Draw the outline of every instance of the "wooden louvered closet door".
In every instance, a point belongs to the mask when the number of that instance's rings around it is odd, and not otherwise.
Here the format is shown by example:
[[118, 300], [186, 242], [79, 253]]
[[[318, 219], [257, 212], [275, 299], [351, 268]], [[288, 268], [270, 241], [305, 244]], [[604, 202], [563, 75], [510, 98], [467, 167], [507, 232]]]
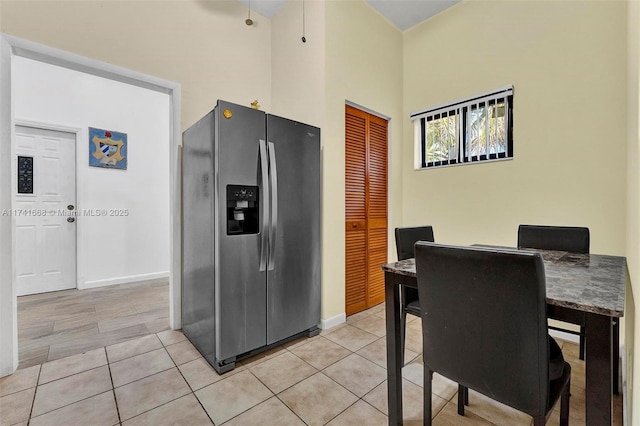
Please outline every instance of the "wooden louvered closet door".
[[346, 226], [345, 231], [346, 253], [346, 315], [353, 314], [384, 301], [384, 275], [380, 266], [387, 261], [387, 120], [346, 105], [345, 158], [345, 182]]

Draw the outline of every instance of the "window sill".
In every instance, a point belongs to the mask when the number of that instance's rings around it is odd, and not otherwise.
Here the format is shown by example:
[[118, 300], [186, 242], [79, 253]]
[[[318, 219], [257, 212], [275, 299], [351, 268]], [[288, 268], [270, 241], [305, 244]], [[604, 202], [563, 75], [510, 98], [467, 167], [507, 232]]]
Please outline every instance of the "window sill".
[[457, 163], [453, 164], [442, 165], [429, 167], [414, 167], [414, 171], [434, 170], [439, 169], [451, 167], [471, 165], [506, 161], [513, 160], [513, 157], [508, 157], [504, 158], [500, 158], [484, 160]]

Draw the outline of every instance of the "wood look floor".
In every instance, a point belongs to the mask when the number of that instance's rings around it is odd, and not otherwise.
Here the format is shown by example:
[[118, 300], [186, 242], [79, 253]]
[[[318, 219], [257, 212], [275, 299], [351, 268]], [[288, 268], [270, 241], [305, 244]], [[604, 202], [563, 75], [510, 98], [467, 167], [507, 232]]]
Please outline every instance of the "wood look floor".
[[18, 297], [18, 320], [19, 368], [23, 368], [81, 353], [169, 329], [169, 290], [168, 279], [162, 279], [129, 284], [125, 284], [82, 290], [69, 290]]

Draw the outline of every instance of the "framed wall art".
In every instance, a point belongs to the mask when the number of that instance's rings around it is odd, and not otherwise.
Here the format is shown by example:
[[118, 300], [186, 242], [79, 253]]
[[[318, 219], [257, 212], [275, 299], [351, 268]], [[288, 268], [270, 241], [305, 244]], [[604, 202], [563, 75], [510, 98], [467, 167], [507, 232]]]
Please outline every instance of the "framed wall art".
[[127, 134], [119, 132], [89, 127], [89, 166], [127, 170]]

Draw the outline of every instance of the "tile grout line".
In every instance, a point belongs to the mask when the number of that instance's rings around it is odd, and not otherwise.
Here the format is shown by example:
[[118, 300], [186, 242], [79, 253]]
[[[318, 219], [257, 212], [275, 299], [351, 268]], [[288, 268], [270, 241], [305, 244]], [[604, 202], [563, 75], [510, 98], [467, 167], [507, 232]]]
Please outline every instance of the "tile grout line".
[[170, 367], [165, 369], [154, 373], [149, 375], [132, 381], [118, 386], [119, 387], [112, 388], [115, 389], [120, 388], [140, 381], [168, 371], [175, 367]]
[[[195, 393], [191, 385], [188, 381], [184, 376], [184, 375], [177, 364], [176, 363], [166, 349], [166, 347], [162, 341], [156, 333], [156, 335], [161, 342], [163, 346], [163, 347], [169, 356], [173, 363], [174, 363], [175, 367], [191, 391], [191, 393], [194, 397], [203, 410], [206, 415], [209, 419], [211, 421], [212, 425], [215, 425], [215, 422], [211, 418], [208, 412], [200, 400]], [[207, 360], [203, 357], [202, 358], [206, 360], [205, 361]]]
[[[281, 393], [291, 388], [299, 383], [320, 372], [320, 370], [299, 357], [295, 354], [291, 352], [285, 347], [284, 350], [300, 360], [300, 361], [314, 369], [315, 371], [314, 373], [283, 389], [277, 393]], [[266, 387], [275, 395], [278, 395], [271, 390], [267, 384], [265, 383], [253, 373], [249, 367], [244, 367], [250, 371], [252, 375]], [[280, 354], [268, 359], [267, 359], [260, 363], [255, 366], [260, 365], [273, 359], [274, 359], [283, 354]]]
[[370, 403], [368, 401], [364, 400], [364, 397], [373, 391], [373, 388], [372, 390], [359, 399], [366, 404], [382, 414], [388, 419], [388, 414], [386, 414]]
[[31, 406], [27, 420], [27, 424], [29, 424], [30, 423], [34, 405], [35, 405], [35, 400], [38, 388], [38, 383], [42, 368], [42, 364], [40, 364], [40, 366], [38, 370], [38, 376], [36, 381], [36, 385], [34, 389], [34, 393], [33, 398], [31, 404]]
[[[280, 394], [318, 373], [322, 373], [322, 371], [313, 366], [309, 364], [305, 361], [301, 359], [301, 361], [309, 365], [317, 371], [311, 375], [304, 378], [279, 392], [280, 393], [275, 393], [258, 377], [251, 371], [249, 367], [246, 367], [246, 371], [250, 373], [262, 384], [272, 393], [272, 396], [261, 402], [253, 406], [231, 418], [225, 421], [223, 424], [226, 423], [239, 416], [262, 404], [273, 397], [277, 399], [292, 413], [298, 418], [306, 425], [308, 424], [279, 397]], [[336, 416], [342, 413], [342, 411], [335, 416], [330, 419], [323, 424], [326, 424], [333, 420]], [[352, 406], [353, 404], [350, 404], [345, 410]], [[268, 359], [259, 364], [261, 364], [269, 360]], [[288, 348], [283, 348], [289, 352]], [[297, 356], [297, 355], [292, 353], [292, 355]], [[337, 384], [341, 387], [343, 385]], [[276, 358], [274, 357], [269, 359]], [[324, 373], [325, 377], [327, 377]]]
[[[189, 395], [190, 394], [194, 394], [193, 392], [189, 392], [189, 393], [182, 395], [178, 396], [178, 397], [165, 402], [159, 405], [144, 411], [132, 417], [125, 420], [125, 422], [127, 422], [133, 419], [149, 412], [166, 405], [177, 400]], [[205, 409], [205, 413], [208, 415], [208, 414]], [[197, 399], [199, 403], [199, 401], [196, 396], [196, 401]], [[163, 371], [167, 371], [169, 370], [165, 370]]]
[[[208, 413], [195, 394], [191, 386], [186, 379], [179, 368], [179, 367], [170, 355], [166, 349], [163, 342], [160, 340], [164, 347], [155, 350], [164, 349], [175, 366], [155, 373], [145, 377], [141, 378], [120, 386], [119, 387], [127, 386], [128, 385], [167, 371], [173, 368], [177, 370], [187, 385], [190, 390], [190, 394], [194, 395], [194, 396], [205, 412], [207, 416], [211, 421], [213, 425], [214, 423], [210, 417]], [[135, 416], [131, 418], [126, 420], [127, 421], [160, 407], [177, 400], [185, 396], [189, 395], [189, 393], [170, 400], [150, 409], [140, 413]], [[172, 344], [182, 343], [184, 341], [180, 341]], [[189, 361], [183, 364], [197, 360], [197, 359]], [[133, 357], [129, 357], [128, 359]], [[157, 335], [157, 333], [154, 334]]]
[[[350, 393], [358, 399], [360, 399], [361, 398], [350, 390], [345, 387], [323, 372], [324, 370], [325, 369], [321, 370], [318, 372], [322, 374], [337, 385], [345, 390]], [[379, 386], [379, 384], [374, 387], [374, 388], [378, 386]], [[353, 405], [352, 403], [350, 406]]]
[[[367, 404], [371, 406], [375, 409], [380, 412], [388, 418], [388, 415], [383, 413], [375, 407], [374, 407], [365, 400], [363, 398], [377, 388], [380, 384], [384, 383], [386, 379], [379, 383], [375, 385], [372, 389], [367, 392], [361, 397], [358, 396], [323, 372], [328, 368], [334, 365], [350, 356], [354, 354], [359, 356], [368, 361], [378, 365], [372, 361], [364, 357], [356, 352], [354, 352], [349, 349], [344, 347], [338, 343], [333, 341], [329, 339], [325, 339], [345, 349], [351, 353], [327, 366], [322, 369], [316, 369], [318, 373], [322, 373], [323, 375], [331, 380], [339, 386], [351, 393], [358, 398], [355, 402], [347, 407], [327, 422], [328, 423], [334, 419], [356, 403], [360, 400]], [[285, 389], [286, 390], [305, 380], [310, 377], [303, 379], [291, 386]], [[287, 350], [300, 359], [306, 363], [306, 362], [298, 356], [287, 348]], [[386, 367], [380, 367], [385, 369], [386, 373]], [[304, 346], [305, 345], [301, 345], [297, 347]], [[281, 392], [280, 393], [284, 392], [284, 390]], [[369, 345], [365, 345], [364, 347]], [[314, 366], [311, 367], [315, 368]]]
[[[325, 421], [325, 425], [329, 423], [335, 419], [350, 408], [351, 407], [355, 405], [360, 399], [358, 396], [358, 399], [348, 406], [334, 416], [326, 422]], [[357, 395], [356, 396], [357, 398]]]
[[[440, 398], [445, 401], [441, 408], [434, 413], [432, 409], [432, 421], [441, 413], [450, 401], [450, 400], [443, 398], [436, 394], [436, 396]], [[451, 398], [452, 399], [457, 395], [456, 391]], [[432, 390], [432, 396], [431, 401], [433, 400], [433, 396], [434, 394]], [[423, 407], [423, 419], [424, 417], [424, 405]], [[424, 387], [423, 389], [423, 394], [424, 392]]]
[[[368, 334], [370, 334], [375, 337], [375, 340], [357, 349], [358, 350], [360, 350], [369, 345], [380, 339], [382, 337], [386, 337], [387, 336], [383, 336], [379, 337], [373, 334], [352, 325], [350, 326], [353, 327]], [[328, 335], [333, 333], [335, 332], [331, 332], [324, 336], [323, 337], [328, 340], [353, 353], [357, 353], [339, 343], [333, 340], [326, 337]], [[341, 329], [343, 328], [345, 327], [341, 327]], [[340, 330], [335, 330], [338, 331]]]
[[[99, 393], [73, 402], [56, 408], [52, 410], [46, 412], [32, 418], [38, 418], [43, 416], [54, 412], [70, 406], [87, 400], [94, 397], [110, 392], [113, 389], [110, 389]], [[31, 418], [28, 420], [31, 421]]]
[[[387, 379], [386, 379], [376, 385], [370, 390], [361, 397], [358, 397], [358, 396], [354, 394], [359, 399], [357, 400], [361, 400], [371, 406], [375, 409], [381, 412], [380, 410], [370, 404], [365, 400], [363, 398], [374, 390]], [[318, 371], [320, 372], [340, 386], [344, 388], [353, 394], [349, 389], [347, 389], [339, 383], [334, 380], [329, 376], [324, 373], [324, 369], [325, 370], [331, 366], [344, 359], [348, 357], [350, 355], [347, 355], [347, 356], [336, 362]], [[443, 398], [436, 394], [439, 397], [445, 401], [445, 405], [439, 410], [435, 413], [432, 413], [432, 419], [439, 414], [450, 400]], [[379, 365], [370, 360], [369, 360], [356, 352], [354, 352], [347, 348], [344, 348], [351, 352], [351, 354], [355, 354], [379, 366]], [[356, 401], [340, 413], [330, 420], [330, 421], [334, 419], [343, 412], [350, 407], [356, 403], [358, 401]], [[413, 360], [417, 359], [421, 354], [419, 353], [415, 356]], [[411, 361], [409, 362], [404, 364], [402, 368], [412, 362]], [[451, 398], [455, 397], [456, 393], [454, 393], [454, 394]], [[338, 344], [340, 347], [339, 343], [335, 342], [331, 342]], [[404, 376], [401, 380], [405, 380]], [[381, 367], [384, 368], [386, 372], [386, 367]], [[388, 415], [389, 414], [385, 415], [388, 419]], [[383, 336], [380, 338], [385, 337], [386, 339], [386, 336]], [[365, 345], [364, 347], [368, 346], [369, 345]], [[358, 349], [358, 350], [362, 349], [362, 348]], [[418, 386], [420, 385], [415, 384]]]
[[117, 398], [115, 392], [115, 388], [111, 371], [111, 363], [109, 362], [109, 358], [108, 353], [106, 349], [106, 347], [104, 347], [105, 356], [107, 361], [107, 365], [109, 373], [109, 375], [112, 387], [111, 389], [114, 400], [115, 405], [119, 424], [122, 424], [122, 421], [119, 410], [119, 406]]
[[[93, 367], [65, 376], [58, 378], [54, 380], [51, 380], [45, 383], [38, 383], [37, 387], [48, 385], [68, 378], [76, 375], [95, 370], [108, 365], [108, 363], [107, 363]], [[41, 364], [42, 366], [45, 364]], [[60, 358], [63, 359], [65, 358]]]
[[[325, 367], [321, 369], [319, 369], [307, 362], [291, 350], [287, 348], [287, 350], [300, 359], [318, 370], [319, 372], [341, 361], [345, 358], [349, 356], [350, 355], [347, 355], [333, 362]], [[324, 338], [326, 339], [326, 340], [339, 346], [339, 347], [348, 351], [352, 354], [356, 353], [345, 347], [329, 339]], [[304, 346], [307, 344], [312, 343], [310, 342], [297, 346], [294, 349]], [[359, 350], [363, 348], [358, 349]]]
[[277, 393], [275, 396], [276, 400], [277, 399], [295, 416], [304, 424], [307, 425], [307, 423], [281, 399]]
[[[43, 413], [42, 413], [34, 417], [39, 417], [70, 406], [77, 403], [81, 402], [96, 396], [109, 392], [109, 389], [98, 393], [78, 400], [61, 406]], [[104, 367], [109, 367], [105, 364], [100, 366], [93, 368], [59, 379], [36, 386], [38, 387], [50, 384], [63, 379], [71, 377], [75, 375], [98, 369]]]
[[[128, 360], [137, 356], [147, 354], [154, 351], [161, 349], [164, 349], [164, 347], [160, 347], [162, 348], [157, 348], [145, 351], [134, 355], [128, 356], [124, 358], [117, 360], [118, 361], [109, 362], [109, 364], [115, 364], [122, 361]], [[124, 342], [122, 343], [126, 343], [128, 342]]]
[[[377, 364], [369, 360], [361, 355], [356, 353], [357, 352], [353, 352], [349, 355], [348, 355], [340, 360], [318, 371], [320, 372], [333, 381], [353, 394], [357, 397], [360, 398], [360, 397], [335, 380], [331, 377], [324, 373], [324, 371], [328, 368], [345, 359], [351, 355], [356, 355], [377, 366], [379, 366]], [[374, 386], [371, 390], [364, 394], [366, 395], [382, 383], [388, 379], [384, 379], [384, 380]], [[385, 369], [385, 376], [386, 374], [386, 368], [382, 367], [380, 367]]]
[[[386, 334], [386, 320], [375, 315], [371, 315], [355, 322], [351, 323], [351, 325], [361, 330], [374, 335], [378, 337], [379, 338], [384, 337]], [[374, 317], [382, 320], [385, 326], [385, 334], [381, 336], [380, 336], [376, 333], [374, 333], [359, 326], [357, 324], [366, 320], [373, 317]]]
[[[269, 391], [272, 395], [266, 399], [245, 410], [222, 423], [224, 424], [241, 415], [260, 405], [273, 397], [277, 397], [277, 394], [276, 394], [259, 378], [251, 371], [249, 367], [245, 367], [245, 370], [248, 372]], [[266, 360], [262, 362], [265, 362], [269, 360]], [[221, 379], [220, 381], [224, 380], [225, 379]], [[231, 375], [229, 378], [232, 377]], [[287, 408], [289, 408], [288, 405]]]
[[[342, 358], [343, 359], [347, 357], [351, 354], [356, 354], [360, 356], [362, 356], [357, 351], [353, 351], [347, 348], [332, 340], [327, 338], [325, 334], [323, 337], [328, 341], [339, 346], [339, 347], [343, 347], [350, 354]], [[455, 398], [456, 397], [456, 393], [454, 393], [449, 399], [445, 399], [445, 404], [441, 409], [436, 412], [434, 417], [436, 417], [440, 415], [443, 411], [446, 406], [447, 408], [447, 404], [452, 402]], [[187, 384], [188, 388], [191, 390], [191, 394], [195, 394], [195, 392], [192, 388], [191, 386], [186, 380], [179, 367], [176, 363], [170, 355], [173, 364], [177, 367], [180, 374]], [[377, 339], [386, 338], [386, 336], [378, 336], [373, 333], [370, 333], [366, 330], [362, 329], [356, 325], [351, 324], [345, 322], [345, 326], [350, 325], [356, 329], [358, 329], [364, 332], [374, 335]], [[34, 392], [34, 396], [31, 405], [31, 409], [30, 416], [33, 411], [33, 410], [35, 403], [35, 397], [37, 392], [40, 385], [36, 382], [36, 388]], [[114, 398], [115, 396], [115, 390], [113, 382], [113, 379], [111, 375], [111, 367], [110, 369], [111, 364], [108, 360], [108, 356], [107, 359], [107, 364], [109, 369], [112, 387], [112, 393], [114, 393]], [[339, 360], [325, 367], [321, 370], [318, 369], [312, 365], [310, 366], [317, 371], [311, 375], [316, 374], [318, 373], [316, 372], [321, 372], [338, 362], [341, 360]], [[292, 352], [292, 350], [288, 348], [284, 347], [281, 349], [284, 349], [303, 361], [305, 363], [311, 365], [305, 361], [306, 360], [300, 358], [299, 356]], [[171, 345], [166, 345], [161, 341], [162, 346], [165, 350], [169, 346], [175, 345], [184, 341], [184, 340], [181, 341], [172, 343]], [[373, 389], [366, 393], [363, 397], [357, 399], [361, 400], [371, 406], [368, 402], [363, 399], [365, 397], [379, 385], [378, 385], [373, 388]], [[43, 364], [39, 365], [38, 377], [37, 382], [39, 382], [39, 377], [41, 376], [42, 372]], [[276, 358], [272, 356], [273, 357], [267, 357], [256, 365], [256, 367], [264, 362], [266, 362], [270, 359]], [[245, 368], [250, 371], [253, 376], [260, 382], [264, 384], [253, 372], [250, 368]], [[411, 363], [420, 356], [420, 353], [418, 353], [415, 358], [414, 358], [405, 364], [406, 365]], [[302, 343], [295, 348], [300, 347], [301, 347], [307, 344], [309, 344], [312, 342], [308, 341], [304, 343]], [[353, 406], [353, 404], [352, 404], [348, 407], [344, 409], [341, 413], [337, 414], [334, 418], [338, 416], [348, 409], [348, 408]], [[272, 394], [282, 402], [283, 402], [279, 397], [277, 394], [273, 394], [273, 391]], [[152, 351], [147, 351], [140, 354], [137, 354], [133, 356], [141, 355]], [[67, 376], [55, 380], [60, 380], [71, 376]], [[154, 408], [157, 408], [168, 403], [169, 402], [166, 403], [162, 404]], [[128, 357], [123, 359], [119, 361], [121, 361], [132, 358]], [[266, 401], [266, 400], [264, 401], [263, 401], [259, 404], [254, 405], [254, 407], [261, 404]], [[153, 374], [158, 374], [168, 370], [163, 370], [163, 371]], [[301, 382], [305, 380], [306, 378], [297, 382], [296, 384]], [[283, 392], [290, 388], [291, 386], [290, 387], [285, 389], [280, 392]], [[363, 320], [370, 317], [371, 316], [362, 318], [362, 320]], [[345, 386], [340, 385], [340, 383], [336, 383], [343, 388]], [[168, 401], [170, 402], [174, 401], [179, 398], [177, 398], [170, 401]], [[155, 334], [157, 338], [157, 333], [148, 333], [151, 334]], [[71, 404], [74, 404], [81, 401], [77, 401], [73, 403]], [[95, 367], [94, 369], [99, 368], [102, 366], [98, 366], [100, 367]], [[89, 369], [84, 371], [89, 371], [93, 369]], [[52, 382], [48, 382], [48, 383], [52, 383], [56, 381], [50, 381]], [[291, 411], [292, 411], [288, 406], [286, 407]], [[60, 407], [56, 409], [57, 410], [64, 407]], [[334, 380], [329, 377], [331, 380], [335, 382], [335, 380]], [[117, 403], [117, 399], [116, 402], [116, 406], [118, 409]], [[79, 374], [83, 372], [78, 372], [80, 373], [76, 373], [74, 374]], [[136, 380], [136, 381], [144, 379], [144, 378]], [[381, 411], [374, 407], [377, 411]], [[566, 346], [564, 343], [562, 347]], [[105, 352], [106, 351], [106, 347], [104, 347]], [[383, 365], [381, 367], [386, 369]], [[152, 410], [148, 410], [144, 412], [147, 412]], [[299, 415], [298, 417], [294, 412], [294, 416], [295, 414], [299, 419]], [[366, 345], [362, 347], [366, 347], [368, 345]], [[266, 399], [270, 399], [272, 397], [270, 397]], [[149, 377], [153, 376], [154, 375], [150, 375]], [[207, 386], [214, 384], [212, 383]], [[71, 405], [70, 403], [66, 406]], [[361, 348], [357, 350], [361, 350], [362, 348]], [[364, 357], [362, 357], [366, 359], [368, 358]], [[348, 390], [347, 388], [347, 391], [352, 392]], [[327, 375], [323, 373], [325, 376]], [[353, 403], [357, 403], [357, 401]], [[245, 410], [245, 412], [247, 411], [249, 410]], [[202, 406], [201, 402], [200, 405]], [[237, 417], [236, 415], [234, 418]], [[196, 399], [198, 399], [197, 396]], [[372, 314], [375, 315], [377, 314]], [[187, 363], [182, 363], [185, 364]], [[42, 384], [45, 385], [47, 384]], [[205, 412], [206, 414], [206, 409]]]
[[[372, 407], [383, 414], [388, 420], [388, 414], [386, 414], [370, 403], [368, 401], [364, 400], [364, 396], [365, 397], [374, 391], [380, 385], [376, 385], [376, 386], [364, 395], [359, 399], [361, 400], [365, 403]], [[385, 380], [387, 380], [386, 378]], [[383, 382], [384, 384], [384, 381]]]
[[[322, 369], [316, 369], [318, 373], [321, 373], [339, 386], [341, 387], [355, 396], [356, 396], [357, 400], [345, 408], [330, 419], [324, 423], [325, 425], [329, 423], [360, 401], [362, 400], [363, 402], [380, 412], [388, 418], [388, 415], [386, 415], [363, 399], [363, 397], [370, 393], [382, 383], [385, 382], [384, 381], [376, 385], [364, 395], [360, 397], [352, 392], [348, 389], [343, 386], [332, 378], [324, 373], [323, 371], [339, 362], [343, 360], [352, 354], [356, 354], [362, 357], [362, 355], [360, 355], [350, 349], [343, 346], [336, 342], [331, 339], [327, 339], [325, 334], [324, 338], [329, 341], [345, 349], [351, 353], [327, 366]], [[275, 396], [291, 411], [297, 416], [297, 414], [291, 410], [285, 402], [280, 399], [278, 395]], [[299, 358], [304, 362], [306, 362], [296, 354], [287, 348], [287, 350], [295, 356]], [[354, 325], [351, 326], [368, 333], [374, 335], [374, 334], [360, 328]], [[308, 377], [296, 383], [297, 384], [308, 378]], [[379, 336], [376, 340], [380, 338], [386, 336]], [[358, 349], [359, 350], [367, 346], [366, 345]], [[302, 421], [306, 424], [303, 419], [298, 416]], [[346, 326], [350, 324], [345, 321]], [[294, 386], [293, 385], [286, 389], [288, 389]], [[299, 346], [304, 346], [303, 344]], [[368, 360], [371, 362], [373, 361]], [[314, 366], [311, 367], [315, 368]], [[343, 328], [345, 327], [340, 327]], [[334, 330], [337, 331], [339, 330]], [[332, 333], [327, 333], [330, 334]], [[376, 341], [372, 342], [373, 343]]]

